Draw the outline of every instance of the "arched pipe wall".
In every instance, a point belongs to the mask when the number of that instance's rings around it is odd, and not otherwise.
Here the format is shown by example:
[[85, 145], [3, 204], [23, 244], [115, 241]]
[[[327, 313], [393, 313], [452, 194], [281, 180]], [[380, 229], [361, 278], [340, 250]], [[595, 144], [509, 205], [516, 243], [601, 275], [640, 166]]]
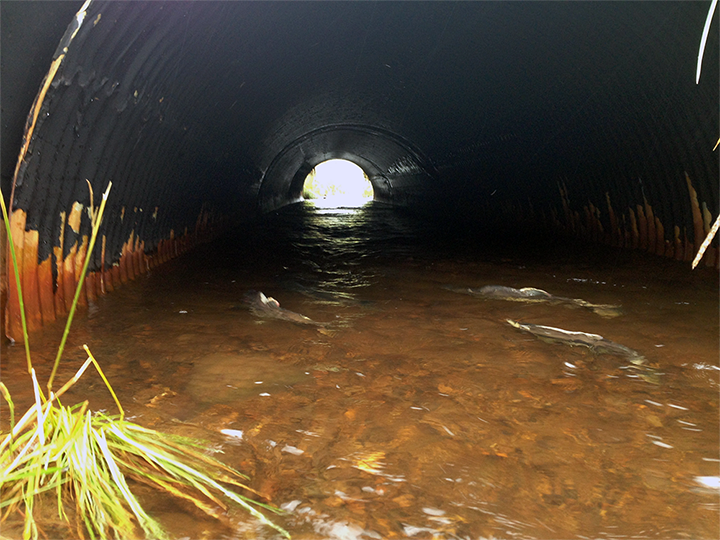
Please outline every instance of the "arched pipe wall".
[[[45, 3], [2, 2], [3, 96], [10, 81], [40, 90], [30, 113], [3, 103], [2, 184], [13, 189], [12, 223], [31, 329], [66, 313], [83, 260], [92, 258], [85, 296], [90, 300], [213, 235], [227, 224], [297, 201], [307, 171], [326, 159], [343, 158], [359, 164], [371, 180], [377, 199], [428, 214], [489, 223], [491, 227], [529, 226], [689, 261], [718, 214], [718, 151], [712, 152], [718, 133], [718, 32], [710, 32], [700, 84], [695, 84], [697, 46], [708, 8], [704, 2], [127, 2], [96, 0], [53, 6], [53, 13], [76, 13], [54, 52], [26, 46], [5, 47], [11, 37], [54, 22], [38, 15]], [[88, 254], [88, 179], [97, 196], [111, 180], [113, 187], [96, 251]], [[10, 288], [6, 334], [19, 338], [18, 301]], [[719, 266], [717, 240], [706, 256], [705, 265]], [[22, 79], [35, 76], [38, 59], [45, 61], [46, 81]], [[18, 160], [8, 159], [8, 148], [22, 148]]]

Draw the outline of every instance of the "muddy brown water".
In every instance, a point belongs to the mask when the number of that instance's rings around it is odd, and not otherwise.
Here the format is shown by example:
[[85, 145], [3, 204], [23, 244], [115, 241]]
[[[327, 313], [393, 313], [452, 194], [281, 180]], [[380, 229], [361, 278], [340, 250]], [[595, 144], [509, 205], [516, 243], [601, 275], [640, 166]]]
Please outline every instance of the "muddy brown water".
[[[103, 366], [133, 421], [160, 430], [203, 438], [214, 454], [252, 477], [251, 485], [287, 512], [275, 519], [297, 539], [672, 538], [714, 539], [720, 536], [718, 402], [718, 273], [638, 253], [566, 242], [543, 246], [436, 227], [373, 203], [360, 210], [324, 209], [305, 203], [285, 209], [164, 266], [105, 297], [76, 321], [58, 381], [65, 382], [84, 359], [80, 346], [87, 342]], [[176, 538], [278, 538], [242, 512], [231, 510], [225, 524], [206, 519], [183, 505], [138, 489], [144, 502]], [[644, 354], [656, 378], [645, 377], [624, 358], [541, 341], [508, 325], [506, 319], [598, 334]], [[560, 296], [623, 306], [623, 316], [605, 319], [590, 311], [557, 305], [484, 300], [448, 291], [444, 285], [478, 287], [489, 284], [540, 288]], [[276, 298], [282, 306], [328, 325], [317, 327], [254, 317], [241, 302], [251, 288]], [[3, 344], [1, 373], [20, 410], [32, 400], [21, 348]], [[114, 405], [98, 377], [88, 372], [64, 401], [90, 399], [92, 408], [114, 412]], [[31, 341], [40, 379], [47, 378], [62, 329], [55, 324]], [[3, 536], [20, 537], [19, 525], [11, 520], [3, 525]], [[72, 538], [71, 532], [49, 525], [45, 534]]]

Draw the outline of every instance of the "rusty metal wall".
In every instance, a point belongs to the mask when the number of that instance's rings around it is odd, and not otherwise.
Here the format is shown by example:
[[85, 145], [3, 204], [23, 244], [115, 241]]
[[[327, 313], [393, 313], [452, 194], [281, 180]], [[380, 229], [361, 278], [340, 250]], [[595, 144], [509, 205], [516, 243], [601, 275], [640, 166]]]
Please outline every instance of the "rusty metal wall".
[[[16, 48], [13, 58], [3, 57], [3, 73], [21, 74], [23, 63], [42, 57], [50, 63], [30, 111], [6, 111], [27, 118], [23, 132], [3, 121], [3, 141], [14, 138], [21, 151], [10, 182], [3, 162], [3, 188], [12, 185], [12, 231], [19, 254], [29, 321], [33, 330], [66, 313], [84, 259], [91, 258], [84, 303], [212, 237], [229, 224], [297, 200], [303, 171], [326, 159], [344, 157], [361, 165], [372, 180], [377, 198], [430, 216], [488, 222], [495, 228], [526, 226], [688, 261], [718, 215], [718, 152], [711, 150], [718, 136], [718, 35], [711, 31], [700, 85], [694, 79], [698, 43], [709, 4], [705, 2], [127, 2], [94, 0], [62, 4], [78, 9], [54, 52]], [[114, 182], [97, 248], [88, 255], [88, 180], [98, 197], [110, 181]], [[42, 6], [23, 5], [24, 21], [9, 3], [2, 3], [3, 36], [22, 32]], [[9, 273], [7, 336], [19, 337], [18, 304]], [[717, 240], [703, 263], [718, 267]]]

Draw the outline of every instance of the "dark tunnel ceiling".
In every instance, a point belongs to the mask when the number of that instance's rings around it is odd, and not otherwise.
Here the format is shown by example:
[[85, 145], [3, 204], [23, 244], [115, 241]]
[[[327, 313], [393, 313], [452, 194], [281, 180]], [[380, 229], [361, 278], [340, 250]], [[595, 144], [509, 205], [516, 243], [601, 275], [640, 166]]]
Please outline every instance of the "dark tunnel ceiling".
[[[574, 213], [589, 205], [607, 231], [613, 226], [605, 200], [610, 201], [629, 234], [624, 212], [644, 203], [664, 225], [665, 242], [673, 242], [673, 226], [692, 238], [694, 218], [685, 177], [691, 178], [699, 200], [714, 218], [718, 210], [718, 160], [712, 149], [718, 135], [718, 59], [717, 20], [713, 23], [699, 86], [694, 83], [698, 44], [710, 2], [91, 2], [76, 34], [64, 33], [67, 52], [48, 90], [16, 181], [13, 208], [27, 212], [26, 231], [39, 230], [38, 261], [44, 261], [59, 243], [74, 201], [88, 204], [86, 177], [99, 193], [111, 179], [114, 183], [106, 225], [109, 253], [106, 264], [117, 260], [131, 233], [151, 252], [161, 240], [194, 226], [203, 210], [234, 218], [293, 202], [305, 172], [322, 160], [341, 156], [359, 163], [370, 176], [378, 199], [428, 212], [478, 220], [498, 209], [515, 211], [517, 220], [536, 210], [547, 219], [569, 205]], [[21, 144], [23, 122], [62, 36], [60, 17], [69, 24], [82, 2], [2, 2], [3, 88], [2, 165], [3, 188], [8, 191]], [[57, 38], [30, 48], [37, 34]]]

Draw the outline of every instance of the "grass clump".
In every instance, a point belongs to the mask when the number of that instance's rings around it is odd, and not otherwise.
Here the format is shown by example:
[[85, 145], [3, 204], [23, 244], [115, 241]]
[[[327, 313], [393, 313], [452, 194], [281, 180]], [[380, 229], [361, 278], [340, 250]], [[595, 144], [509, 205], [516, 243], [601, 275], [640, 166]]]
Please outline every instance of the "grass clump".
[[[200, 441], [149, 429], [125, 420], [122, 407], [100, 366], [86, 345], [87, 359], [73, 377], [56, 392], [51, 391], [90, 257], [86, 258], [55, 363], [47, 385], [47, 396], [41, 391], [30, 356], [21, 287], [5, 203], [0, 194], [20, 304], [29, 375], [35, 398], [34, 403], [16, 423], [14, 402], [6, 386], [0, 382], [0, 389], [10, 414], [10, 432], [0, 434], [0, 523], [17, 512], [24, 515], [23, 539], [38, 539], [41, 529], [33, 514], [39, 498], [55, 498], [59, 517], [76, 530], [78, 537], [95, 539], [136, 537], [139, 531], [148, 538], [161, 540], [168, 537], [162, 526], [145, 511], [128, 485], [128, 478], [146, 485], [189, 502], [208, 515], [218, 519], [229, 503], [237, 504], [263, 523], [289, 538], [288, 532], [271, 522], [259, 509], [280, 513], [278, 509], [237, 493], [237, 489], [260, 495], [243, 483], [247, 477], [204, 452]], [[90, 411], [88, 400], [73, 406], [64, 406], [58, 399], [80, 379], [92, 363], [114, 399], [119, 411], [116, 416]], [[92, 252], [111, 185], [109, 185], [98, 210], [93, 209], [91, 188], [92, 233], [87, 254]]]

